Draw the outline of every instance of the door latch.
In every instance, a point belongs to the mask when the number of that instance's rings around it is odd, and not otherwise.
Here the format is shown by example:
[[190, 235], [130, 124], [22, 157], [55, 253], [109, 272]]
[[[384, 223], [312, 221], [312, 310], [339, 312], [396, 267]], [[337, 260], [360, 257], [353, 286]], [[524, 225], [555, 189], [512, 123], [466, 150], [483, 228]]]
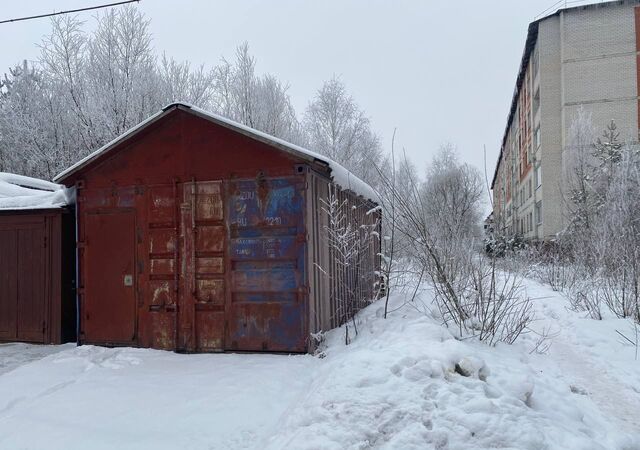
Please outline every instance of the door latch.
[[131, 287], [129, 286], [133, 286], [133, 277], [131, 274], [127, 274], [125, 275], [124, 276], [124, 281], [123, 279], [124, 285], [124, 286]]

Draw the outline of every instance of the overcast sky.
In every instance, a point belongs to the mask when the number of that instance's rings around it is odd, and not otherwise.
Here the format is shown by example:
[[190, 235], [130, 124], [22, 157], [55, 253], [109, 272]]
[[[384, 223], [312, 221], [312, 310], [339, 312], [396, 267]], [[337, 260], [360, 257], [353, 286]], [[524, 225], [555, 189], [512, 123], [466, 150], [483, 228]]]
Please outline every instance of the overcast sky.
[[[424, 167], [441, 143], [450, 142], [456, 145], [462, 158], [483, 169], [483, 144], [487, 147], [489, 174], [496, 160], [528, 25], [538, 14], [553, 4], [555, 0], [415, 0], [411, 1], [383, 0], [280, 0], [246, 1], [234, 0], [142, 0], [139, 5], [150, 19], [156, 50], [196, 64], [215, 65], [223, 55], [232, 58], [236, 46], [246, 40], [257, 60], [257, 72], [271, 72], [290, 84], [289, 94], [300, 114], [323, 81], [337, 74], [369, 117], [388, 149], [393, 131], [397, 127], [396, 142], [420, 168]], [[8, 67], [25, 59], [33, 60], [40, 54], [36, 44], [51, 30], [48, 18], [0, 25], [0, 67], [4, 73]], [[0, 20], [106, 3], [110, 0], [31, 0], [3, 2]], [[80, 15], [91, 24], [95, 12]]]

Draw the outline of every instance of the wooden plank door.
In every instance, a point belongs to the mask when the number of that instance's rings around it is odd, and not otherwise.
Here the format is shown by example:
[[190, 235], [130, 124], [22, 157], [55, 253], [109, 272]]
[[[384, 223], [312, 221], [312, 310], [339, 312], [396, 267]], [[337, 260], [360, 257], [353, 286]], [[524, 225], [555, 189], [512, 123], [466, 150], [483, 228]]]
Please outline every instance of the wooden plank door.
[[0, 229], [0, 340], [8, 341], [17, 339], [17, 273], [18, 259], [17, 236], [18, 233], [16, 229]]
[[17, 235], [18, 262], [17, 267], [17, 337], [19, 341], [36, 342], [44, 342], [47, 325], [45, 314], [47, 307], [47, 294], [45, 290], [45, 272], [46, 268], [45, 251], [45, 233], [44, 222], [31, 226], [26, 226], [18, 230]]

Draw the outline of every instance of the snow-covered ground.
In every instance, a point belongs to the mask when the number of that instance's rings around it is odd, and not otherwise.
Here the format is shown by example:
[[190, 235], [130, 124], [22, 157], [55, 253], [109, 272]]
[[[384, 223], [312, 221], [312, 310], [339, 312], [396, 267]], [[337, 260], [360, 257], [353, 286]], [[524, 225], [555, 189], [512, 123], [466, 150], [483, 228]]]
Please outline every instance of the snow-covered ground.
[[75, 344], [69, 344], [56, 346], [50, 345], [32, 345], [21, 343], [9, 343], [7, 344], [0, 344], [0, 375], [4, 373], [26, 364], [40, 359], [52, 354], [68, 349], [75, 348]]
[[[538, 337], [531, 333], [512, 346], [500, 345], [493, 349], [475, 341], [459, 341], [425, 312], [429, 291], [407, 305], [399, 295], [392, 300], [393, 313], [386, 320], [381, 317], [381, 301], [361, 312], [359, 335], [350, 346], [344, 346], [342, 329], [329, 332], [324, 357], [238, 354], [184, 355], [152, 350], [62, 346], [58, 347], [0, 345], [0, 449], [353, 449], [376, 448], [399, 449], [640, 449], [640, 362], [634, 359], [634, 348], [622, 342], [615, 329], [629, 334], [628, 323], [617, 319], [594, 322], [566, 309], [567, 301], [550, 289], [531, 281], [526, 283], [529, 295], [535, 298], [540, 320], [534, 325], [539, 331], [550, 328], [555, 337], [547, 354], [530, 353]], [[454, 371], [455, 364], [461, 362], [474, 373], [467, 378]]]

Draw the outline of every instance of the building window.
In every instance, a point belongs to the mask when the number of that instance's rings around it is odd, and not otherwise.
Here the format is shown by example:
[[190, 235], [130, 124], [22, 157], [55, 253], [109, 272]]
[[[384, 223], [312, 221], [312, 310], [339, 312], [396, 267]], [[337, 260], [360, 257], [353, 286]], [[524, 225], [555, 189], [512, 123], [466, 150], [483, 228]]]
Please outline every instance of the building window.
[[535, 92], [533, 98], [533, 117], [535, 118], [540, 106], [540, 92], [538, 87]]
[[536, 222], [538, 225], [542, 224], [542, 201], [538, 201], [536, 204], [535, 209], [535, 214]]
[[537, 45], [533, 52], [532, 65], [532, 69], [534, 77], [535, 80], [536, 75], [537, 77], [539, 66], [539, 51]]
[[538, 188], [541, 186], [542, 182], [542, 170], [541, 165], [538, 165], [535, 170], [535, 174], [536, 188]]
[[532, 195], [532, 182], [531, 178], [529, 178], [528, 185], [528, 197], [529, 199]]
[[529, 232], [532, 232], [533, 230], [533, 214], [534, 213], [530, 212], [528, 217], [529, 225]]
[[539, 124], [535, 129], [534, 134], [534, 143], [536, 151], [540, 146], [541, 144], [540, 125]]

